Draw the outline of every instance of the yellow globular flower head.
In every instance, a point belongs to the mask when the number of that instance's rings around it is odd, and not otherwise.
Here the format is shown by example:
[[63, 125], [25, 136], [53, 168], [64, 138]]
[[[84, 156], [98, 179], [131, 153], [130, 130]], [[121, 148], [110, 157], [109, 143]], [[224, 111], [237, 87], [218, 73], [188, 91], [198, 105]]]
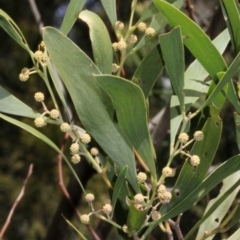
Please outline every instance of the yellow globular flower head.
[[136, 43], [138, 39], [136, 35], [132, 34], [131, 34], [128, 39], [127, 38], [128, 43], [132, 44]]
[[53, 119], [57, 119], [59, 116], [60, 115], [58, 110], [56, 109], [52, 109], [50, 112], [50, 117]]
[[34, 125], [39, 128], [45, 126], [47, 124], [44, 119], [43, 117], [37, 117], [34, 121]]
[[95, 197], [92, 193], [88, 193], [87, 195], [86, 193], [85, 200], [89, 203], [90, 203], [94, 201]]
[[165, 191], [167, 192], [162, 193], [158, 193], [158, 197], [162, 204], [163, 203], [164, 204], [169, 203], [172, 197], [172, 196], [171, 192]]
[[146, 23], [142, 22], [140, 22], [137, 27], [140, 31], [145, 32], [146, 31], [147, 27]]
[[44, 94], [42, 92], [39, 92], [35, 93], [34, 97], [35, 101], [40, 102], [44, 101]]
[[42, 51], [38, 50], [34, 53], [35, 60], [36, 59], [38, 61], [42, 61], [44, 57], [44, 55]]
[[80, 137], [81, 142], [85, 144], [88, 144], [91, 140], [91, 138], [89, 134], [85, 133], [86, 134], [82, 134]]
[[127, 46], [126, 42], [122, 39], [118, 42], [118, 47], [117, 47], [119, 51], [121, 51], [125, 50]]
[[24, 82], [28, 80], [29, 79], [30, 71], [28, 68], [24, 68], [21, 70], [21, 74], [20, 72], [19, 77], [20, 81], [23, 81]]
[[145, 30], [145, 34], [148, 36], [153, 37], [155, 34], [155, 29], [151, 27], [149, 27]]
[[107, 204], [104, 204], [103, 208], [103, 212], [107, 215], [111, 214], [112, 210], [112, 205], [109, 203], [105, 203]]
[[114, 73], [118, 71], [120, 67], [116, 64], [114, 62], [112, 65], [112, 72]]
[[123, 232], [128, 233], [128, 226], [127, 225], [123, 225], [122, 230]]
[[142, 172], [139, 172], [137, 175], [137, 179], [139, 183], [145, 183], [146, 179], [147, 181], [147, 177], [146, 173]]
[[71, 157], [71, 161], [75, 164], [79, 163], [81, 159], [80, 155], [79, 154], [75, 154]]
[[162, 171], [163, 176], [166, 177], [173, 177], [175, 174], [175, 169], [168, 167], [164, 167]]
[[84, 224], [89, 224], [90, 220], [90, 219], [89, 215], [85, 214], [83, 214], [82, 216], [81, 214], [80, 221]]
[[71, 143], [70, 150], [71, 154], [78, 154], [80, 148], [78, 143], [77, 142], [72, 144]]
[[160, 193], [164, 193], [166, 190], [166, 186], [162, 184], [160, 185], [159, 186], [157, 191]]
[[199, 156], [195, 155], [193, 155], [192, 157], [191, 155], [190, 161], [191, 165], [195, 167], [199, 165], [200, 164], [200, 160]]
[[184, 143], [188, 142], [189, 138], [188, 134], [184, 133], [180, 133], [180, 136], [179, 134], [178, 139], [180, 143]]
[[196, 141], [200, 141], [203, 140], [204, 136], [203, 132], [201, 131], [196, 131], [194, 134], [194, 138]]
[[155, 221], [160, 219], [161, 218], [161, 214], [157, 211], [153, 211], [151, 214], [151, 218]]
[[114, 51], [118, 51], [118, 44], [119, 43], [116, 42], [112, 43], [112, 48], [113, 46]]
[[117, 21], [114, 25], [117, 30], [122, 30], [124, 27], [124, 23], [120, 21]]
[[97, 156], [99, 154], [99, 150], [95, 147], [94, 147], [90, 149], [90, 152], [92, 156]]
[[71, 128], [71, 126], [67, 123], [65, 122], [60, 125], [60, 130], [63, 132], [68, 132]]
[[139, 193], [140, 194], [136, 194], [134, 197], [134, 202], [140, 204], [144, 202], [144, 196], [143, 195]]

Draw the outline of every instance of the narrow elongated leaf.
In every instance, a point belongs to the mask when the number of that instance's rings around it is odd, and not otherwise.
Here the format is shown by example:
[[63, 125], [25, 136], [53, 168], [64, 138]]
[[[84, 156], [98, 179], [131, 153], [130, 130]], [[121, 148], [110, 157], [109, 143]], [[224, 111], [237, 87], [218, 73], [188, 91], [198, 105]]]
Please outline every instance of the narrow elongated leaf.
[[2, 27], [6, 33], [10, 36], [22, 47], [30, 53], [31, 53], [31, 50], [30, 50], [26, 40], [23, 35], [21, 31], [15, 23], [10, 17], [9, 15], [4, 12], [4, 11], [0, 9], [0, 27]]
[[0, 112], [14, 115], [19, 116], [27, 117], [31, 118], [35, 118], [40, 116], [40, 114], [36, 112], [31, 108], [15, 97], [7, 91], [0, 86]]
[[149, 169], [154, 178], [156, 178], [156, 174], [155, 161], [154, 161], [150, 137], [148, 130], [147, 124], [147, 120], [145, 100], [144, 96], [140, 88], [136, 85], [122, 78], [110, 75], [100, 75], [95, 77], [98, 82], [103, 88], [110, 96], [112, 100], [114, 107], [116, 111], [117, 117], [119, 124], [123, 130], [132, 147], [138, 152], [142, 159]]
[[93, 54], [95, 63], [101, 72], [102, 73], [106, 74], [111, 73], [112, 69], [113, 55], [111, 42], [107, 29], [104, 24], [100, 17], [94, 13], [90, 11], [84, 10], [86, 11], [82, 11], [79, 15], [79, 18], [87, 24], [89, 28], [90, 32], [90, 36], [92, 44]]
[[235, 0], [221, 0], [222, 4], [227, 16], [227, 25], [230, 33], [232, 37], [232, 40], [236, 53], [239, 53], [240, 49], [240, 18], [238, 8]]
[[226, 65], [223, 58], [214, 46], [210, 40], [200, 27], [197, 25], [189, 18], [176, 8], [170, 4], [165, 1], [159, 0], [153, 0], [159, 10], [164, 15], [171, 26], [175, 27], [180, 25], [182, 32], [183, 36], [185, 37], [184, 42], [185, 45], [204, 67], [213, 79], [216, 79], [216, 73], [226, 70]]
[[100, 74], [98, 69], [87, 55], [83, 52], [69, 39], [53, 28], [47, 28], [43, 29], [43, 38], [50, 56], [57, 69], [60, 76], [69, 92], [79, 118], [86, 129], [100, 145], [116, 165], [119, 172], [126, 166], [128, 166], [127, 178], [137, 192], [139, 189], [136, 177], [135, 162], [134, 156], [132, 150], [123, 138], [121, 134], [113, 121], [113, 109], [111, 101], [107, 95], [97, 83], [92, 74]]
[[101, 2], [104, 8], [105, 12], [106, 12], [109, 19], [112, 25], [114, 25], [115, 24], [117, 20], [116, 7], [116, 1], [108, 0], [101, 0]]
[[145, 96], [145, 98], [147, 98], [151, 91], [154, 84], [158, 78], [164, 66], [164, 64], [162, 60], [160, 52], [159, 45], [157, 45], [143, 60], [140, 64], [135, 72], [133, 77], [132, 80], [134, 82], [140, 86]]
[[83, 191], [84, 193], [85, 191], [80, 180], [79, 179], [75, 171], [64, 154], [61, 151], [49, 138], [37, 130], [26, 124], [22, 122], [15, 119], [9, 117], [5, 115], [0, 113], [0, 118], [1, 118], [10, 123], [17, 126], [30, 133], [34, 136], [38, 138], [42, 141], [44, 142], [58, 153], [61, 154], [66, 163], [75, 177]]
[[85, 0], [70, 0], [70, 2], [69, 4], [66, 12], [62, 23], [60, 29], [61, 32], [66, 35], [68, 34], [75, 22], [78, 18], [78, 16], [85, 2]]
[[185, 67], [184, 58], [184, 54], [181, 30], [178, 26], [169, 33], [160, 36], [159, 39], [162, 52], [165, 64], [165, 66], [168, 72], [173, 89], [179, 100], [181, 112], [185, 112], [184, 101], [184, 95], [183, 91], [184, 85], [184, 65]]
[[236, 138], [239, 151], [240, 151], [240, 118], [239, 114], [235, 112], [234, 115], [235, 126]]

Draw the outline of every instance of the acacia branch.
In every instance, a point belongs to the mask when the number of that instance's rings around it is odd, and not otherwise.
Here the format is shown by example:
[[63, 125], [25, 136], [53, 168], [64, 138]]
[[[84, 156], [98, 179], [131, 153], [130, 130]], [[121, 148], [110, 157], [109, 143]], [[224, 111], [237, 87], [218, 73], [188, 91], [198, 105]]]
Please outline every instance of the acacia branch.
[[18, 204], [22, 198], [25, 192], [26, 185], [28, 181], [28, 180], [32, 174], [33, 164], [30, 164], [28, 171], [27, 177], [26, 178], [23, 183], [21, 190], [12, 207], [10, 210], [10, 211], [6, 220], [0, 232], [0, 240], [1, 240], [11, 221], [11, 219]]

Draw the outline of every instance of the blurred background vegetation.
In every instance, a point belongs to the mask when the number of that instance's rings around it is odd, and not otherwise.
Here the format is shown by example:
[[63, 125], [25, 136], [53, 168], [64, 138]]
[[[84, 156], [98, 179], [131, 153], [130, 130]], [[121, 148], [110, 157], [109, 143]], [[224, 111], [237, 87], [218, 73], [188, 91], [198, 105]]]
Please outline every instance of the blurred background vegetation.
[[[28, 182], [24, 197], [17, 207], [10, 224], [4, 236], [5, 240], [33, 240], [44, 239], [49, 240], [78, 239], [75, 233], [67, 225], [60, 214], [62, 214], [81, 230], [88, 234], [88, 239], [92, 239], [85, 226], [81, 225], [68, 201], [64, 197], [58, 185], [57, 154], [37, 139], [20, 129], [0, 119], [0, 229], [4, 222], [20, 190], [27, 173], [30, 163], [34, 164], [33, 174]], [[18, 76], [22, 68], [32, 66], [31, 60], [27, 53], [10, 38], [4, 31], [0, 28], [0, 85], [37, 111], [42, 111], [39, 105], [33, 101], [33, 96], [36, 91], [47, 92], [43, 82], [37, 75], [33, 75], [27, 83], [23, 83], [18, 80]], [[41, 40], [41, 36], [28, 0], [19, 1], [13, 0], [0, 0], [0, 8], [7, 13], [16, 22], [26, 38], [31, 49], [35, 51]], [[194, 8], [190, 10], [186, 4], [183, 10], [186, 14], [191, 15], [194, 19], [208, 34], [212, 38], [216, 37], [226, 26], [222, 16], [219, 1], [193, 0], [187, 2], [192, 4]], [[88, 191], [94, 193], [97, 199], [95, 208], [99, 208], [109, 196], [107, 190], [102, 182], [87, 163], [83, 161], [75, 167]], [[216, 157], [215, 165], [237, 153], [233, 121], [230, 107], [227, 104], [223, 115], [224, 127], [222, 142]], [[69, 1], [65, 0], [35, 0], [41, 15], [41, 19], [45, 26], [50, 25], [59, 28]], [[156, 84], [149, 99], [150, 111], [150, 122], [152, 117], [168, 105], [171, 92], [169, 81], [164, 74]], [[168, 142], [169, 116], [166, 108], [159, 130], [154, 137], [154, 142], [156, 149], [159, 168], [164, 165], [168, 154]], [[72, 197], [74, 203], [82, 213], [88, 212], [87, 205], [83, 200], [80, 188], [71, 175], [68, 169], [64, 164], [63, 169], [64, 180]], [[78, 21], [68, 36], [81, 47], [90, 57], [92, 56], [87, 27], [82, 22]], [[137, 66], [143, 58], [150, 50], [152, 46], [147, 46], [138, 52], [135, 56], [128, 59], [125, 69], [125, 77], [130, 78], [133, 74]], [[196, 207], [184, 215], [181, 225], [183, 233], [187, 232], [192, 225], [196, 222], [204, 209], [202, 205]], [[87, 0], [85, 8], [93, 11], [100, 15], [106, 23], [113, 42], [115, 38], [109, 22], [105, 15], [99, 0]], [[129, 17], [131, 4], [131, 0], [116, 0], [118, 19], [127, 24]], [[97, 220], [93, 223], [101, 239], [114, 239], [114, 230], [111, 230], [109, 225]], [[58, 131], [57, 126], [49, 126], [41, 130], [46, 134], [60, 147], [64, 136]], [[139, 2], [135, 17], [136, 21], [142, 12], [151, 1], [143, 0]], [[152, 239], [168, 239], [157, 231]], [[192, 63], [193, 58], [186, 50], [186, 64]], [[225, 54], [225, 59], [231, 59], [231, 45]], [[32, 125], [32, 119], [20, 119]], [[203, 205], [209, 199], [203, 199]], [[51, 102], [47, 103], [51, 107]]]

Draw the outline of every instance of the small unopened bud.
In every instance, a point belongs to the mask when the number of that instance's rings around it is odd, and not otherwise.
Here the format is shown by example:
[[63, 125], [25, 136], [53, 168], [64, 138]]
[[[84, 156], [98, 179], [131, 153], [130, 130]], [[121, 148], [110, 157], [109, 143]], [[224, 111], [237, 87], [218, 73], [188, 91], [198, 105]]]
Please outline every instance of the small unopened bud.
[[43, 117], [37, 117], [34, 121], [35, 126], [39, 128], [45, 126], [47, 124], [44, 119]]
[[146, 23], [142, 22], [140, 22], [137, 27], [140, 31], [145, 32], [145, 31], [147, 28], [147, 27]]
[[148, 36], [153, 37], [155, 35], [155, 31], [152, 27], [148, 27], [145, 31], [145, 34]]
[[75, 164], [79, 163], [81, 159], [80, 155], [79, 154], [75, 154], [71, 157], [71, 161]]
[[77, 154], [79, 151], [79, 144], [77, 143], [73, 143], [72, 145], [71, 143], [70, 150], [71, 154]]
[[128, 226], [127, 225], [123, 225], [122, 230], [123, 232], [128, 233]]
[[163, 193], [158, 193], [158, 197], [162, 204], [163, 203], [164, 204], [169, 203], [172, 197], [172, 196], [171, 192], [167, 192], [167, 191]]
[[203, 132], [201, 131], [196, 131], [194, 134], [194, 138], [196, 141], [200, 141], [203, 140], [204, 136]]
[[114, 64], [116, 63], [112, 64], [112, 72], [114, 73], [118, 71], [120, 67], [116, 64]]
[[118, 50], [121, 51], [125, 50], [127, 46], [126, 42], [122, 39], [122, 41], [121, 39], [118, 43]]
[[85, 144], [88, 144], [91, 140], [91, 138], [89, 134], [85, 133], [86, 134], [82, 134], [80, 137], [81, 142]]
[[94, 202], [93, 201], [95, 198], [93, 194], [91, 193], [87, 193], [89, 194], [86, 194], [85, 198], [88, 203]]
[[68, 132], [71, 128], [69, 124], [65, 122], [60, 125], [60, 130], [63, 132]]
[[141, 194], [136, 194], [134, 197], [134, 199], [135, 203], [140, 204], [144, 202], [144, 196]]
[[112, 210], [112, 205], [108, 203], [106, 204], [104, 204], [103, 208], [103, 212], [107, 215], [111, 214]]
[[39, 61], [43, 60], [44, 56], [43, 52], [39, 50], [37, 50], [34, 54], [35, 59], [38, 61]]
[[146, 173], [143, 172], [139, 172], [137, 176], [137, 179], [139, 183], [144, 183], [146, 181], [147, 177]]
[[118, 51], [118, 44], [119, 43], [116, 42], [112, 43], [112, 48], [113, 46], [114, 51]]
[[189, 139], [189, 138], [188, 134], [184, 133], [180, 133], [180, 135], [178, 137], [179, 142], [182, 143], [186, 143]]
[[118, 30], [122, 30], [124, 27], [124, 23], [120, 21], [117, 21], [114, 26], [116, 26], [114, 27]]
[[52, 109], [50, 112], [50, 117], [53, 119], [57, 119], [59, 116], [59, 111], [56, 109]]
[[166, 190], [166, 186], [162, 184], [158, 187], [158, 190], [156, 190], [160, 193], [164, 193]]
[[132, 34], [131, 34], [128, 39], [127, 38], [128, 43], [132, 44], [136, 43], [138, 39], [136, 35]]
[[94, 147], [95, 148], [91, 148], [90, 151], [91, 155], [93, 156], [97, 156], [99, 154], [99, 150], [98, 149]]
[[173, 177], [175, 174], [175, 169], [173, 169], [169, 167], [164, 167], [162, 171], [162, 173], [164, 177]]
[[40, 102], [44, 101], [44, 94], [42, 92], [39, 92], [35, 93], [34, 97], [35, 101]]
[[82, 215], [81, 215], [80, 219], [83, 224], [89, 224], [90, 220], [90, 219], [89, 215], [85, 214], [84, 214]]
[[20, 74], [19, 73], [19, 77], [20, 81], [24, 81], [23, 82], [28, 80], [29, 79], [30, 71], [28, 68], [23, 68]]
[[160, 219], [161, 218], [161, 214], [157, 211], [153, 211], [151, 214], [151, 218], [155, 221]]
[[195, 167], [199, 165], [200, 163], [200, 159], [197, 155], [193, 155], [192, 157], [191, 155], [190, 161], [191, 165]]

